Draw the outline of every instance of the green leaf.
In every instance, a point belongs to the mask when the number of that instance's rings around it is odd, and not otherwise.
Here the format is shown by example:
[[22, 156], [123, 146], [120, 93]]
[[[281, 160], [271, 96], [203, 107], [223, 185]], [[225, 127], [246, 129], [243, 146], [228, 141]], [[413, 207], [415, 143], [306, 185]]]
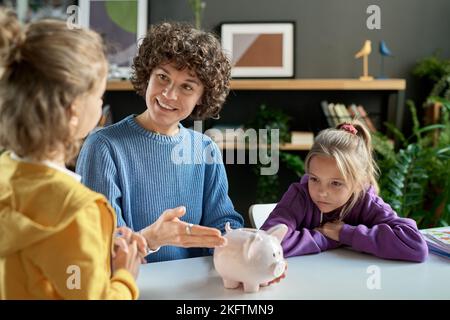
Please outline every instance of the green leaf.
[[446, 127], [445, 125], [439, 124], [433, 124], [435, 125], [430, 125], [417, 130], [414, 135], [410, 136], [407, 140], [411, 140], [410, 139], [418, 134], [421, 134], [429, 131], [433, 131], [439, 129], [445, 129]]
[[390, 123], [386, 122], [384, 124], [387, 128], [394, 136], [394, 137], [400, 141], [402, 145], [406, 145], [407, 142], [402, 132], [394, 125]]

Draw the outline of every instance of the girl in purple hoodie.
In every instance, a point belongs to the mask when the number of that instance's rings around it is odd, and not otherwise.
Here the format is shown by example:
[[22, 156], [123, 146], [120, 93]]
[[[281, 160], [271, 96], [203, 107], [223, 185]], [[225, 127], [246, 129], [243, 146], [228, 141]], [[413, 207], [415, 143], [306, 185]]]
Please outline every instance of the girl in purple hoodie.
[[288, 231], [282, 243], [285, 257], [316, 253], [344, 245], [350, 246], [354, 249], [387, 259], [395, 259], [419, 262], [424, 261], [428, 253], [427, 245], [417, 228], [415, 221], [411, 219], [398, 217], [395, 211], [378, 196], [378, 186], [376, 180], [377, 168], [373, 159], [370, 132], [359, 122], [355, 121], [351, 123], [343, 123], [334, 128], [327, 129], [320, 132], [305, 160], [306, 173], [300, 181], [291, 185], [261, 228], [265, 230], [277, 224], [282, 223], [288, 225]]

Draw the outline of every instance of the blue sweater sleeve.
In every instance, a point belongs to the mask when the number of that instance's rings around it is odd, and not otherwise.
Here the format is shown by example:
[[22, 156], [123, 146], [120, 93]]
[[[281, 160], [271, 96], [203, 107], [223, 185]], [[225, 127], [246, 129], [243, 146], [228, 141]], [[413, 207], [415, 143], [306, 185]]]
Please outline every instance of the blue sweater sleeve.
[[228, 195], [228, 182], [220, 151], [216, 144], [212, 141], [208, 144], [207, 149], [211, 156], [206, 162], [205, 167], [205, 177], [204, 190], [202, 224], [206, 226], [214, 227], [224, 232], [226, 222], [230, 222], [231, 229], [234, 229], [243, 227], [243, 219], [241, 215], [235, 211], [231, 200]]
[[112, 156], [112, 148], [107, 140], [102, 137], [100, 133], [92, 133], [85, 141], [78, 157], [76, 165], [76, 172], [81, 175], [83, 184], [92, 189], [106, 196], [116, 213], [117, 217], [117, 226], [123, 226], [126, 224], [122, 216], [121, 203], [121, 191], [119, 184], [116, 164], [114, 162]]

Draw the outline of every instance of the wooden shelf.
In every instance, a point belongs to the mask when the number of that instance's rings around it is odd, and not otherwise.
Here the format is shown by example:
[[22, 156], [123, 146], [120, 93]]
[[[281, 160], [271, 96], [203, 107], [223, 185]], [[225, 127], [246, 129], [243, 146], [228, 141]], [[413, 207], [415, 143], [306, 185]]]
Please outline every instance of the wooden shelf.
[[[406, 86], [406, 81], [403, 79], [377, 79], [369, 81], [361, 81], [358, 79], [239, 79], [231, 81], [231, 89], [234, 90], [405, 90]], [[133, 90], [132, 84], [127, 80], [109, 80], [107, 86], [107, 91], [128, 91]]]
[[129, 91], [134, 90], [134, 89], [130, 81], [126, 80], [109, 80], [107, 83], [106, 90], [109, 91]]
[[[253, 150], [256, 149], [256, 146], [248, 147], [250, 146], [242, 144], [238, 144], [230, 142], [231, 143], [217, 143], [218, 147], [225, 150], [230, 149], [241, 150], [245, 149], [249, 150], [249, 149]], [[312, 146], [310, 145], [303, 145], [287, 143], [286, 144], [280, 145], [280, 150], [285, 151], [293, 151], [310, 150]]]
[[389, 79], [366, 81], [361, 81], [357, 79], [275, 79], [268, 80], [264, 79], [253, 79], [243, 80], [233, 80], [231, 83], [231, 88], [235, 90], [404, 90], [406, 87], [406, 81], [403, 79]]

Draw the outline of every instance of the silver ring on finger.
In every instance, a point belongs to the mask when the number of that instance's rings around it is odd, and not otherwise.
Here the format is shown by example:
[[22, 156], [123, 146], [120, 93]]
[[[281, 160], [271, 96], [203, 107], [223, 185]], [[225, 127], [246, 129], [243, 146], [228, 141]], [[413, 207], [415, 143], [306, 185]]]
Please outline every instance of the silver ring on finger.
[[194, 224], [190, 223], [185, 227], [186, 233], [187, 235], [191, 235], [192, 233], [192, 229], [193, 225]]

